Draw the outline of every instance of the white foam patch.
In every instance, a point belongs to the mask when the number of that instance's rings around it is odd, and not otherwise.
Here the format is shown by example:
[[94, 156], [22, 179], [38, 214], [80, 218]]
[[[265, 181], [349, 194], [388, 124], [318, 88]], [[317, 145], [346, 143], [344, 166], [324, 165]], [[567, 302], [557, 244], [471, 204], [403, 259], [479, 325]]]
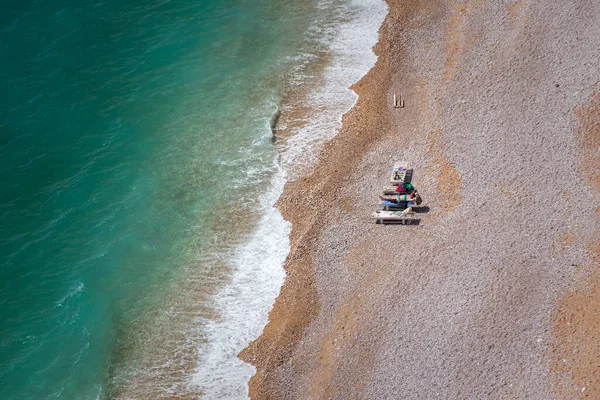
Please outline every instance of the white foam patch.
[[219, 294], [215, 300], [215, 307], [220, 313], [220, 319], [206, 321], [203, 326], [208, 342], [200, 354], [202, 362], [192, 382], [208, 399], [233, 399], [246, 398], [248, 394], [247, 382], [254, 373], [255, 368], [236, 357], [250, 342], [260, 335], [262, 328], [267, 324], [267, 316], [283, 282], [285, 273], [282, 267], [289, 250], [289, 235], [291, 226], [272, 205], [282, 193], [285, 180], [283, 169], [278, 172], [272, 179], [270, 191], [262, 196], [260, 200], [263, 210], [263, 215], [256, 229], [251, 235], [246, 243], [234, 252], [232, 280]]
[[71, 286], [66, 294], [59, 300], [55, 302], [55, 306], [62, 307], [67, 303], [78, 296], [83, 291], [85, 287], [83, 282], [79, 281], [76, 282], [76, 283]]

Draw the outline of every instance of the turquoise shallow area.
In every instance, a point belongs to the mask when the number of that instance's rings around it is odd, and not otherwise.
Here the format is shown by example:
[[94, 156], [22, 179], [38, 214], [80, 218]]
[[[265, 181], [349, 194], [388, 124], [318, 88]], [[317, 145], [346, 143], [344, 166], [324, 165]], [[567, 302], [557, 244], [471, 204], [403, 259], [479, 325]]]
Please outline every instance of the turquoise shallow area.
[[250, 200], [264, 190], [274, 172], [274, 152], [268, 124], [283, 93], [286, 71], [294, 66], [285, 58], [307, 29], [314, 11], [309, 1], [245, 0], [136, 0], [28, 1], [4, 0], [0, 6], [0, 230], [0, 399], [83, 399], [104, 397], [114, 366], [115, 351], [131, 319], [143, 314], [167, 296], [172, 282], [180, 278], [191, 245], [206, 249], [222, 210], [240, 201], [232, 186]]

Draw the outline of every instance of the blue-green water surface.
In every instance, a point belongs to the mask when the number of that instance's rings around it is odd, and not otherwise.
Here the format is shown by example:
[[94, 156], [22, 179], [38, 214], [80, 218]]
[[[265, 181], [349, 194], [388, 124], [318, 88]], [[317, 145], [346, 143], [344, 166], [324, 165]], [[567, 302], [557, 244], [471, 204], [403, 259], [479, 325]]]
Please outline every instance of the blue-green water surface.
[[276, 152], [270, 140], [268, 123], [284, 90], [287, 71], [294, 65], [284, 62], [305, 31], [316, 11], [310, 1], [242, 0], [52, 0], [26, 1], [3, 0], [0, 6], [0, 219], [0, 399], [82, 399], [111, 397], [111, 381], [137, 339], [131, 340], [133, 328], [149, 319], [149, 310], [166, 300], [192, 254], [212, 248], [210, 242], [228, 205], [238, 203], [248, 209], [273, 176]]

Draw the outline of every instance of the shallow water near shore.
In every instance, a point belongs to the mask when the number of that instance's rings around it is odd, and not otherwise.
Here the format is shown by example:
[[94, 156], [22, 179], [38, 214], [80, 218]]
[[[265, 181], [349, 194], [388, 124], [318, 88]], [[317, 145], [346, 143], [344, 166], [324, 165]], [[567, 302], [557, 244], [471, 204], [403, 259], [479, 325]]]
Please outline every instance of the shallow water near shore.
[[[383, 1], [237, 1], [81, 2], [76, 6], [58, 0], [47, 2], [11, 2], [3, 5], [0, 15], [1, 62], [0, 147], [4, 187], [1, 195], [0, 280], [0, 398], [9, 399], [175, 398], [203, 395], [207, 398], [244, 398], [253, 367], [238, 360], [237, 353], [259, 334], [284, 277], [282, 266], [288, 250], [289, 226], [273, 206], [286, 180], [312, 165], [320, 145], [335, 134], [341, 115], [351, 107], [356, 97], [346, 88], [366, 73], [376, 60], [371, 50], [386, 9]], [[277, 111], [290, 116], [299, 108], [297, 128], [290, 128], [285, 141], [273, 143], [271, 125]]]

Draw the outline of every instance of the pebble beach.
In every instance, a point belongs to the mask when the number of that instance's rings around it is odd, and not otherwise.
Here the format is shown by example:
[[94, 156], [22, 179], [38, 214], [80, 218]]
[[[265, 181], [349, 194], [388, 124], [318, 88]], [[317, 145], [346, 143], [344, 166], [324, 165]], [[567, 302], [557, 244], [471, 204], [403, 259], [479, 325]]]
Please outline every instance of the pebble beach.
[[[341, 130], [325, 146], [313, 171], [288, 183], [277, 205], [286, 220], [292, 222], [291, 249], [285, 264], [287, 276], [262, 335], [239, 355], [258, 369], [249, 384], [251, 399], [600, 399], [600, 340], [598, 336], [600, 305], [600, 177], [600, 5], [593, 1], [411, 1], [388, 0], [389, 12], [380, 29], [374, 68], [351, 88], [360, 96], [356, 104], [343, 118]], [[391, 166], [398, 160], [406, 160], [414, 170], [413, 181], [429, 208], [418, 225], [375, 225], [370, 215], [379, 208], [377, 195], [388, 183]], [[405, 100], [403, 108], [394, 108], [393, 95]]]

